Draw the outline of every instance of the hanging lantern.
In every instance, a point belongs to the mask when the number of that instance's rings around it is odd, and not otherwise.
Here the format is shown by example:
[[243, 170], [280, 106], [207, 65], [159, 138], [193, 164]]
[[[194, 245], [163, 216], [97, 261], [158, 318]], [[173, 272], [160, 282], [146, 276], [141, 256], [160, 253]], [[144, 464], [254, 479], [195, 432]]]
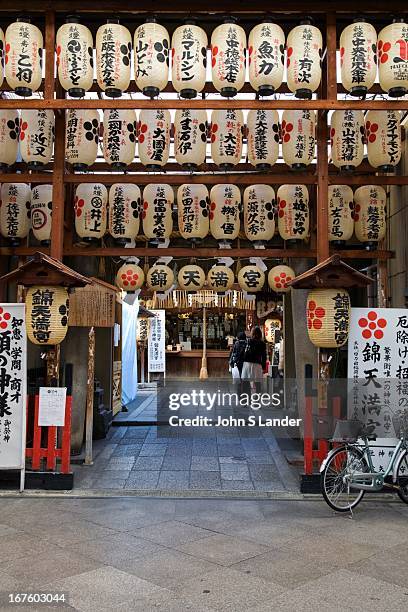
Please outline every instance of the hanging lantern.
[[75, 228], [76, 232], [81, 239], [86, 242], [92, 242], [93, 240], [103, 238], [106, 232], [108, 195], [106, 187], [102, 184], [98, 183], [82, 183], [77, 186], [74, 203], [75, 215]]
[[5, 37], [2, 28], [0, 28], [0, 87], [3, 83], [4, 78], [5, 58]]
[[274, 209], [275, 205], [275, 193], [272, 187], [268, 185], [256, 184], [246, 188], [243, 195], [244, 213], [244, 230], [247, 238], [251, 241], [268, 241], [273, 238], [275, 231]]
[[241, 197], [240, 190], [236, 185], [224, 184], [213, 185], [210, 194], [210, 232], [214, 239], [221, 241], [230, 241], [237, 238], [240, 230], [240, 219]]
[[131, 73], [132, 38], [128, 29], [124, 26], [120, 24], [118, 19], [108, 19], [106, 24], [101, 26], [98, 30], [96, 36], [96, 48], [97, 80], [99, 87], [105, 92], [106, 96], [113, 98], [118, 98], [128, 89], [130, 81]]
[[170, 185], [164, 184], [149, 184], [144, 188], [143, 197], [143, 210], [142, 214], [143, 222], [143, 230], [146, 237], [150, 240], [157, 242], [162, 242], [170, 238], [173, 227], [172, 209], [174, 201], [174, 195], [173, 190]]
[[174, 282], [174, 274], [172, 270], [169, 266], [161, 264], [156, 264], [150, 268], [147, 273], [146, 282], [149, 289], [156, 292], [165, 292], [173, 286]]
[[207, 187], [202, 184], [183, 184], [178, 189], [177, 195], [178, 213], [178, 224], [180, 233], [183, 238], [189, 240], [194, 243], [206, 237], [209, 231], [209, 196]]
[[258, 109], [248, 111], [247, 125], [248, 161], [259, 170], [266, 170], [276, 163], [279, 156], [279, 116], [277, 111], [271, 110]]
[[304, 170], [313, 161], [315, 154], [315, 146], [316, 140], [315, 136], [316, 124], [316, 116], [315, 111], [305, 110], [284, 110], [282, 117], [281, 129], [282, 139], [282, 151], [284, 162], [290, 166], [293, 170]]
[[1, 186], [0, 209], [0, 232], [3, 237], [7, 238], [11, 246], [19, 246], [21, 240], [28, 236], [30, 229], [30, 217], [31, 195], [30, 186], [23, 183], [3, 183]]
[[352, 95], [360, 97], [366, 95], [373, 85], [375, 81], [377, 70], [377, 34], [374, 26], [366, 22], [363, 18], [359, 17], [354, 20], [352, 24], [348, 25], [341, 33], [340, 44], [341, 82], [345, 89]]
[[206, 154], [207, 135], [208, 129], [207, 114], [205, 110], [187, 109], [178, 109], [175, 114], [174, 125], [174, 149], [176, 162], [180, 164], [188, 170], [195, 170], [199, 166], [205, 162]]
[[109, 191], [109, 232], [119, 246], [123, 246], [136, 238], [139, 232], [141, 207], [141, 193], [139, 187], [133, 184], [124, 184], [118, 183], [112, 185]]
[[135, 157], [136, 145], [137, 127], [136, 112], [131, 110], [105, 109], [103, 115], [103, 151], [106, 162], [111, 165], [113, 169], [119, 170], [123, 170], [132, 163]]
[[367, 111], [365, 127], [366, 133], [368, 160], [370, 165], [384, 172], [392, 172], [394, 168], [399, 162], [401, 158], [402, 138], [400, 120], [400, 112], [395, 110], [375, 111]]
[[93, 81], [93, 40], [91, 32], [86, 26], [81, 24], [77, 16], [67, 16], [65, 24], [58, 29], [56, 37], [56, 45], [58, 76], [61, 85], [68, 93], [72, 97], [79, 98], [84, 97], [86, 92], [92, 87]]
[[221, 93], [221, 96], [228, 97], [233, 97], [241, 90], [245, 82], [245, 63], [246, 35], [244, 29], [236, 24], [234, 17], [226, 17], [221, 24], [213, 31], [211, 39], [212, 78], [215, 89]]
[[265, 281], [265, 274], [257, 265], [251, 264], [241, 268], [238, 273], [237, 281], [240, 287], [243, 291], [250, 293], [258, 292], [263, 288]]
[[31, 191], [31, 224], [34, 236], [44, 246], [49, 246], [51, 237], [52, 211], [52, 198], [53, 188], [50, 184], [34, 186]]
[[141, 163], [151, 170], [158, 170], [167, 164], [169, 156], [170, 142], [171, 116], [169, 110], [155, 109], [142, 109], [140, 113], [138, 137], [139, 147], [138, 145], [139, 156]]
[[54, 140], [54, 112], [51, 110], [35, 110], [23, 109], [21, 112], [21, 123], [19, 136], [21, 157], [23, 161], [27, 163], [29, 169], [37, 169], [49, 163], [52, 157]]
[[307, 300], [307, 317], [308, 335], [311, 342], [316, 346], [320, 348], [338, 348], [342, 346], [347, 342], [350, 322], [350, 298], [348, 292], [344, 289], [331, 289], [315, 289], [309, 292]]
[[86, 109], [68, 109], [66, 117], [65, 146], [65, 157], [68, 163], [72, 164], [74, 170], [85, 170], [95, 163], [98, 154], [99, 132], [100, 119], [98, 110]]
[[195, 98], [204, 88], [206, 81], [207, 51], [208, 41], [207, 34], [201, 27], [197, 26], [195, 20], [187, 20], [184, 25], [178, 27], [175, 31], [172, 38], [172, 83], [175, 90], [179, 93], [182, 98], [188, 99]]
[[343, 246], [352, 236], [354, 231], [354, 224], [353, 213], [354, 209], [353, 194], [351, 187], [344, 185], [330, 185], [328, 188], [329, 214], [328, 225], [328, 234], [329, 240], [334, 246], [339, 247]]
[[306, 185], [287, 185], [280, 186], [277, 192], [278, 224], [279, 233], [282, 239], [291, 243], [304, 240], [309, 236], [309, 197]]
[[281, 321], [278, 319], [266, 319], [264, 323], [264, 334], [266, 342], [274, 344], [275, 342], [275, 332], [281, 330]]
[[356, 238], [361, 242], [365, 243], [367, 249], [370, 250], [376, 248], [379, 241], [385, 238], [386, 230], [386, 193], [382, 186], [368, 185], [358, 188], [354, 194], [354, 210], [355, 232]]
[[215, 291], [220, 294], [223, 294], [232, 289], [235, 279], [233, 270], [229, 267], [224, 264], [220, 264], [212, 267], [209, 271], [207, 277], [207, 284], [209, 289]]
[[178, 279], [179, 289], [191, 292], [200, 290], [204, 285], [206, 278], [204, 271], [200, 266], [192, 264], [187, 264], [180, 269], [178, 273]]
[[127, 292], [131, 293], [141, 288], [144, 282], [144, 273], [141, 267], [137, 265], [130, 263], [124, 263], [119, 269], [117, 273], [115, 282], [118, 287], [123, 290]]
[[248, 43], [249, 49], [249, 81], [254, 90], [261, 96], [265, 96], [272, 95], [281, 85], [283, 80], [284, 66], [284, 59], [285, 37], [282, 27], [266, 20], [257, 25], [251, 30]]
[[408, 26], [402, 18], [396, 18], [392, 23], [381, 30], [378, 36], [377, 52], [378, 56], [379, 80], [381, 88], [391, 97], [401, 97], [407, 94], [408, 86]]
[[157, 23], [155, 18], [148, 18], [146, 22], [138, 27], [135, 32], [134, 39], [135, 67], [135, 79], [137, 87], [147, 96], [152, 98], [157, 96], [168, 85], [170, 39], [169, 35], [165, 27]]
[[279, 265], [272, 267], [268, 274], [268, 282], [269, 286], [274, 292], [279, 293], [285, 293], [289, 292], [291, 288], [288, 283], [294, 279], [296, 275], [293, 269], [286, 265]]
[[331, 142], [331, 153], [333, 164], [337, 167], [346, 172], [351, 172], [362, 163], [364, 154], [364, 140], [365, 132], [363, 111], [355, 110], [337, 110], [332, 113], [330, 134]]
[[27, 337], [34, 345], [58, 345], [64, 340], [68, 329], [69, 301], [68, 291], [65, 287], [57, 286], [33, 286], [28, 288], [25, 303]]
[[18, 147], [18, 143], [20, 120], [18, 110], [0, 110], [0, 169], [3, 170], [13, 165], [17, 161]]
[[312, 93], [316, 91], [320, 84], [321, 78], [322, 35], [319, 29], [312, 25], [311, 19], [306, 19], [290, 31], [287, 40], [287, 82], [289, 89], [297, 98], [304, 99], [312, 99]]
[[222, 169], [227, 170], [231, 169], [240, 162], [242, 154], [242, 135], [244, 123], [243, 114], [241, 110], [228, 109], [224, 110], [213, 110], [211, 117], [211, 153], [214, 163]]
[[31, 23], [30, 17], [18, 17], [15, 23], [8, 26], [5, 35], [5, 74], [6, 80], [11, 89], [18, 95], [26, 97], [31, 96], [33, 92], [37, 91], [41, 84], [42, 80], [42, 60], [43, 38], [41, 31]]

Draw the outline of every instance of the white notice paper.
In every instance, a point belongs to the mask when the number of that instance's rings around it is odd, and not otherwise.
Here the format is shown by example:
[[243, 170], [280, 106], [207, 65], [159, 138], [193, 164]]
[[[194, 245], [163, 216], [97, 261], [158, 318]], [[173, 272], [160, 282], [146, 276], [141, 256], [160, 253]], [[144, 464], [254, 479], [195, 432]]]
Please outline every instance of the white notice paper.
[[65, 414], [66, 396], [67, 388], [45, 387], [40, 387], [39, 392], [39, 409], [38, 426], [64, 426], [65, 422]]

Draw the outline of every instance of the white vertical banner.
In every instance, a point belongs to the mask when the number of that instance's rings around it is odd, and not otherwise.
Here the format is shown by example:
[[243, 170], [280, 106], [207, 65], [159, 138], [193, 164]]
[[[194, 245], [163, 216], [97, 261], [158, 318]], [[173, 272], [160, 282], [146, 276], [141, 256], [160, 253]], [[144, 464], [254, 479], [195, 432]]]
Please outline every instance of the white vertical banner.
[[153, 373], [160, 372], [165, 372], [165, 310], [150, 310], [155, 316], [149, 320], [148, 352], [148, 371]]
[[26, 368], [27, 350], [26, 341], [25, 304], [0, 304], [0, 469], [16, 469], [21, 470], [21, 491], [24, 487], [25, 459], [26, 391], [27, 381]]

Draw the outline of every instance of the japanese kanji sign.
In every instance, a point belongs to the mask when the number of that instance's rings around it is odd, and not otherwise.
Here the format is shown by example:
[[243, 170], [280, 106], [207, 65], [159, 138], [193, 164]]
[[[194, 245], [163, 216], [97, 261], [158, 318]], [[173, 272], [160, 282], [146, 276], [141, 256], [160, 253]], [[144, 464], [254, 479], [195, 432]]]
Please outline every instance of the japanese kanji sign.
[[155, 317], [149, 320], [150, 328], [149, 327], [148, 346], [148, 372], [165, 372], [165, 310], [151, 310], [155, 315]]

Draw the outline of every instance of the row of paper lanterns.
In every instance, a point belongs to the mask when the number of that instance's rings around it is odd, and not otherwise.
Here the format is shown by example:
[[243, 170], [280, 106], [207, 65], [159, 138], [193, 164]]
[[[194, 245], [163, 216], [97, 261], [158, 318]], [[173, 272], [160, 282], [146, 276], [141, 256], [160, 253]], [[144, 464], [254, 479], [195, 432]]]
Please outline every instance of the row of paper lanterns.
[[[168, 84], [170, 57], [171, 61], [171, 77], [174, 88], [182, 97], [193, 98], [204, 89], [206, 81], [207, 51], [208, 41], [206, 32], [193, 21], [189, 20], [175, 30], [171, 43], [168, 31], [151, 17], [136, 29], [133, 42], [129, 30], [116, 19], [110, 19], [98, 29], [96, 37], [96, 74], [99, 87], [107, 96], [118, 97], [129, 88], [131, 76], [131, 61], [134, 56], [136, 86], [148, 97], [157, 96]], [[214, 87], [225, 97], [235, 96], [244, 86], [248, 59], [249, 81], [254, 90], [261, 95], [272, 95], [283, 83], [286, 47], [287, 83], [290, 91], [300, 98], [310, 98], [320, 85], [323, 49], [322, 34], [307, 18], [290, 31], [286, 41], [282, 27], [266, 19], [251, 30], [248, 41], [244, 29], [228, 16], [213, 32], [211, 38], [211, 68]], [[378, 36], [374, 27], [360, 18], [345, 28], [340, 36], [341, 79], [346, 90], [355, 95], [364, 95], [374, 84], [378, 72], [381, 88], [391, 96], [404, 96], [408, 87], [408, 75], [403, 68], [407, 58], [407, 25], [402, 18], [383, 28]], [[40, 29], [31, 23], [29, 18], [21, 17], [0, 34], [5, 52], [5, 76], [8, 84], [17, 94], [27, 96], [40, 87], [42, 76], [42, 59], [43, 37]], [[57, 32], [56, 39], [57, 72], [61, 85], [73, 97], [83, 97], [92, 87], [94, 78], [93, 55], [94, 42], [91, 31], [74, 16], [70, 16]]]

